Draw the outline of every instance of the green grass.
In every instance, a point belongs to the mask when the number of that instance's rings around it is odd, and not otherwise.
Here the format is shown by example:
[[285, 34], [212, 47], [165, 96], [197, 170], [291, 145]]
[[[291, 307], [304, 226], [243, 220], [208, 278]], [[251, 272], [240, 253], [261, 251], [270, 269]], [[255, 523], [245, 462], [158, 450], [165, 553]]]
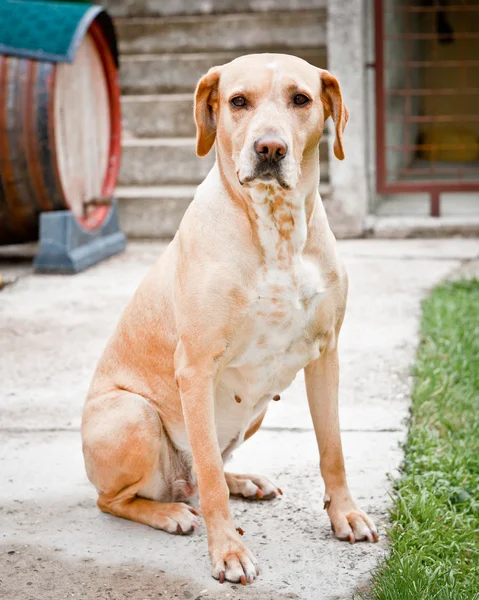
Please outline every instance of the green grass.
[[421, 330], [421, 342], [413, 372], [415, 379], [412, 398], [412, 412], [401, 477], [395, 484], [390, 531], [391, 553], [375, 574], [368, 597], [374, 600], [479, 600], [479, 280], [446, 283], [435, 289], [424, 303]]

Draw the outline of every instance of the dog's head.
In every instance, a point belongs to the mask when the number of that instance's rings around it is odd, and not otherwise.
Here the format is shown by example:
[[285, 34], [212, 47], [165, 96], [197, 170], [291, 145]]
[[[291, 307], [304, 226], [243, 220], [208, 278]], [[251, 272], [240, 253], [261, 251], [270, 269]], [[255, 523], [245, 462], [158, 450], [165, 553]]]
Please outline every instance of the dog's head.
[[344, 155], [342, 134], [348, 119], [348, 112], [343, 102], [338, 80], [326, 70], [319, 69], [299, 58], [287, 55], [272, 54], [246, 55], [222, 66], [212, 68], [198, 83], [195, 99], [195, 117], [197, 128], [197, 154], [202, 157], [209, 152], [216, 140], [218, 158], [221, 165], [230, 162], [228, 171], [234, 171], [240, 185], [251, 186], [276, 181], [283, 189], [294, 189], [298, 184], [305, 159], [316, 152], [323, 130], [325, 120], [331, 115], [335, 125], [336, 136], [334, 150], [336, 157], [342, 161]]

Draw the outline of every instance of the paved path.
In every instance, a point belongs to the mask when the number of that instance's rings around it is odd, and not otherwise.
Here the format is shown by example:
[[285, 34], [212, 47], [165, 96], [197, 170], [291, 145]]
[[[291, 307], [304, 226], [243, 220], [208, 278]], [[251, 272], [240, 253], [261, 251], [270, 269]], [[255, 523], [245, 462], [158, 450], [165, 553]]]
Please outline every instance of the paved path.
[[414, 357], [420, 300], [433, 285], [479, 254], [478, 240], [396, 241], [369, 240], [340, 242], [350, 275], [349, 306], [341, 340], [341, 414], [344, 446], [350, 485], [357, 500], [377, 521], [383, 541], [376, 545], [341, 543], [332, 537], [322, 503], [323, 486], [318, 473], [318, 457], [301, 376], [279, 402], [271, 405], [264, 427], [234, 455], [233, 469], [259, 472], [274, 478], [286, 493], [282, 499], [268, 503], [231, 501], [235, 521], [246, 530], [246, 540], [261, 563], [262, 575], [252, 587], [220, 585], [210, 577], [204, 526], [191, 538], [176, 537], [100, 513], [95, 506], [95, 493], [84, 475], [79, 434], [81, 407], [94, 367], [121, 310], [161, 248], [160, 244], [130, 244], [127, 253], [75, 277], [34, 276], [27, 273], [0, 294], [0, 596], [9, 600], [112, 599], [233, 599], [278, 600], [288, 598], [311, 600], [349, 598], [367, 582], [371, 570], [386, 550], [384, 532], [388, 503], [388, 474], [394, 474], [402, 457], [397, 443], [404, 439], [408, 406], [409, 366]]

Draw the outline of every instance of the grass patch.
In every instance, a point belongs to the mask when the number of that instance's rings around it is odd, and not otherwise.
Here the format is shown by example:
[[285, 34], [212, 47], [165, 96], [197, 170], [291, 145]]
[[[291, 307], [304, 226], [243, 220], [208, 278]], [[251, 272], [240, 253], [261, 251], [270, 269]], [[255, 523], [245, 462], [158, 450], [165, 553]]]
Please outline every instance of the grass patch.
[[391, 553], [375, 574], [368, 597], [374, 600], [479, 600], [479, 280], [448, 283], [436, 288], [424, 303], [421, 330], [421, 342], [413, 372], [415, 379], [412, 397], [412, 412], [401, 478], [395, 483], [393, 508], [391, 512], [392, 526], [388, 533], [391, 543]]

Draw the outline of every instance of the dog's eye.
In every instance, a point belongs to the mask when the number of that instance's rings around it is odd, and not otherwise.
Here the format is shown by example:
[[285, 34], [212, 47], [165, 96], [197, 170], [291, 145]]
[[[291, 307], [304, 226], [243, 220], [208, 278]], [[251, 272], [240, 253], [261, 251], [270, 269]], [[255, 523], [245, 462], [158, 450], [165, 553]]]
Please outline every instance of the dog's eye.
[[230, 103], [235, 107], [239, 108], [243, 108], [247, 106], [247, 102], [245, 98], [242, 96], [236, 96], [230, 100]]
[[310, 100], [306, 95], [302, 94], [298, 94], [294, 97], [293, 101], [295, 105], [300, 106], [306, 105]]

